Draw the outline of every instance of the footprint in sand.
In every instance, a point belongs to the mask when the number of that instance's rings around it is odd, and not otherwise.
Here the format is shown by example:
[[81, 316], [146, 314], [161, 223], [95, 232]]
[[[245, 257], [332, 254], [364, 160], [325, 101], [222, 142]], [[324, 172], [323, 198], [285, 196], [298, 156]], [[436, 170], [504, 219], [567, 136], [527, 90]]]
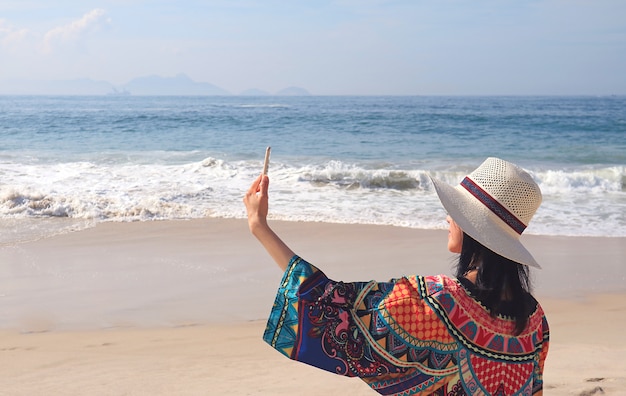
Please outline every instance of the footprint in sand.
[[[605, 393], [603, 388], [599, 386], [597, 386], [594, 388], [589, 390], [585, 390], [580, 393], [579, 396], [592, 396]], [[599, 377], [595, 377], [593, 378], [589, 378], [585, 379], [585, 382], [591, 382], [593, 383], [602, 382], [606, 379], [605, 378]]]

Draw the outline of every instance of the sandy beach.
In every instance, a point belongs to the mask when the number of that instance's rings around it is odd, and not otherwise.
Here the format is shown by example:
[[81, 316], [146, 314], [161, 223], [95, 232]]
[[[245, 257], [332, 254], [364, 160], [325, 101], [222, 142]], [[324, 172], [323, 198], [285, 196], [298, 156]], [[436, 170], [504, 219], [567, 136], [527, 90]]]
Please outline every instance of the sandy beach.
[[[201, 220], [124, 223], [102, 223], [98, 227], [31, 242], [0, 247], [0, 395], [313, 395], [326, 394], [375, 395], [362, 381], [339, 377], [289, 361], [266, 345], [261, 338], [281, 273], [247, 230], [245, 220]], [[536, 295], [546, 311], [551, 328], [551, 342], [545, 377], [545, 395], [621, 395], [626, 387], [626, 344], [621, 338], [626, 322], [626, 238], [555, 237], [530, 235], [522, 238], [544, 269], [533, 273]], [[408, 274], [450, 273], [454, 257], [446, 251], [446, 232], [379, 226], [272, 222], [273, 227], [296, 252], [324, 270], [331, 278], [347, 280], [383, 280]]]

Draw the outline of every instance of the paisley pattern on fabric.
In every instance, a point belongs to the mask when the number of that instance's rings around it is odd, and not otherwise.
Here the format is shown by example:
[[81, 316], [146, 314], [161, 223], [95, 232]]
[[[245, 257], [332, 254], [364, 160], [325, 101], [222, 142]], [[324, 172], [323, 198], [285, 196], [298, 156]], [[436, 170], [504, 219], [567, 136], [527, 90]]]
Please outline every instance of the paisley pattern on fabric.
[[548, 323], [539, 304], [521, 336], [511, 336], [515, 323], [509, 318], [492, 316], [457, 280], [444, 276], [421, 277], [417, 276], [400, 278], [386, 282], [360, 282], [344, 283], [330, 280], [316, 267], [296, 256], [290, 262], [279, 287], [263, 339], [287, 357], [341, 375], [361, 378], [373, 389], [382, 395], [530, 395], [542, 389], [542, 374], [549, 341]]

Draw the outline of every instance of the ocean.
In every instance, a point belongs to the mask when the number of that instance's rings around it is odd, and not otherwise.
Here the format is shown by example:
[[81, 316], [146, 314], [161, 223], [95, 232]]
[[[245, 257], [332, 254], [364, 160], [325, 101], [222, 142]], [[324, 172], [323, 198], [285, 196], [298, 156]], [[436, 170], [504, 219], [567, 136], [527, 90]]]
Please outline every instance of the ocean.
[[270, 170], [270, 218], [277, 220], [390, 225], [426, 229], [446, 229], [445, 214], [429, 180], [429, 174], [455, 185], [486, 158], [493, 155], [516, 163], [530, 172], [542, 188], [544, 200], [526, 234], [626, 237], [626, 97], [316, 97], [146, 97], [124, 96], [80, 97], [2, 96], [0, 106], [0, 245], [13, 244], [95, 226], [106, 221], [143, 221], [202, 218], [245, 218], [242, 196], [261, 170], [266, 145], [272, 147]]

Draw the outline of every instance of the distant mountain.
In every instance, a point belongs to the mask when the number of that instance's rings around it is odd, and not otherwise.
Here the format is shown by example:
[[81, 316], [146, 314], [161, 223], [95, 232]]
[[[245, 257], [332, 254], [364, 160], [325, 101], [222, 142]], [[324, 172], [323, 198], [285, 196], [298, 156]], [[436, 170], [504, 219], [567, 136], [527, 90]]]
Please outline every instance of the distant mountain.
[[306, 89], [298, 87], [288, 87], [277, 92], [275, 95], [280, 96], [309, 96], [311, 95]]
[[176, 96], [191, 95], [230, 95], [230, 93], [212, 84], [204, 82], [195, 82], [186, 75], [181, 73], [174, 77], [163, 77], [154, 75], [136, 78], [121, 87], [125, 91], [129, 92], [133, 95], [172, 95]]
[[[10, 80], [0, 81], [0, 95], [98, 95], [121, 96], [135, 95], [139, 96], [162, 95], [182, 96], [187, 95], [212, 96], [231, 96], [229, 92], [215, 85], [205, 82], [196, 82], [186, 75], [181, 73], [173, 77], [165, 77], [154, 75], [135, 78], [123, 85], [115, 85], [106, 81], [98, 81], [89, 79], [59, 80]], [[305, 89], [298, 87], [288, 87], [273, 94], [256, 88], [248, 89], [240, 93], [241, 96], [308, 96], [312, 95]]]

